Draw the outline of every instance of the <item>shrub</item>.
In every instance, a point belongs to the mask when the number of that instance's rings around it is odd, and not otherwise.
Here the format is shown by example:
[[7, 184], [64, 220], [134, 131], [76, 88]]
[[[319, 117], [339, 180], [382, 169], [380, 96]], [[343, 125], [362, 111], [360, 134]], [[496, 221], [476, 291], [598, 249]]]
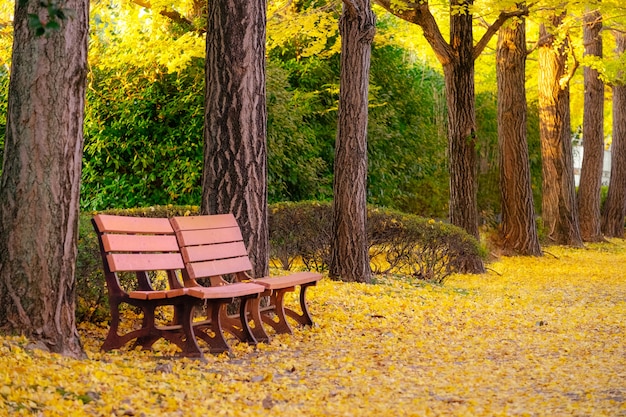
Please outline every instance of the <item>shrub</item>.
[[[370, 259], [373, 272], [378, 274], [393, 273], [408, 274], [430, 282], [441, 283], [452, 273], [461, 271], [463, 264], [469, 259], [479, 257], [484, 258], [485, 254], [478, 241], [458, 227], [437, 221], [386, 209], [370, 207], [368, 211], [368, 226]], [[292, 269], [299, 259], [307, 269], [325, 270], [329, 268], [332, 233], [332, 204], [316, 202], [278, 203], [271, 206], [269, 217], [270, 241], [270, 255], [282, 269]]]

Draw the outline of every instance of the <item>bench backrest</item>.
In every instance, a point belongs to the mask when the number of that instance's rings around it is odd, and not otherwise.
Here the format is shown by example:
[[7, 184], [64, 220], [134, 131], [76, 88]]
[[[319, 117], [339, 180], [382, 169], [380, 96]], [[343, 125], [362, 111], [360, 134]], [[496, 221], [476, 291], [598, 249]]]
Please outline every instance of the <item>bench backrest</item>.
[[220, 214], [218, 215], [211, 215], [175, 217], [170, 220], [175, 232], [186, 267], [183, 276], [186, 285], [198, 285], [197, 279], [210, 278], [212, 286], [224, 284], [224, 275], [243, 274], [251, 270], [252, 266], [245, 245], [240, 228], [233, 214]]
[[145, 291], [153, 290], [147, 271], [167, 271], [170, 288], [180, 288], [181, 284], [176, 276], [176, 270], [184, 269], [184, 263], [182, 259], [174, 231], [168, 219], [164, 218], [147, 218], [98, 214], [93, 217], [92, 222], [98, 236], [109, 294], [120, 296], [125, 294], [118, 277], [117, 272], [135, 272], [138, 280], [138, 290]]

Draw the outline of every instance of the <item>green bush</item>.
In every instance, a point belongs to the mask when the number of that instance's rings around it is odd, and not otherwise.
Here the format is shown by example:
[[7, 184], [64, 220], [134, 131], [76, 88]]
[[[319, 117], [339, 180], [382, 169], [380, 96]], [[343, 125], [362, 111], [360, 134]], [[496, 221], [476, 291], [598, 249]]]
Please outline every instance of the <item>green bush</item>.
[[[379, 274], [396, 273], [411, 275], [423, 280], [441, 284], [452, 273], [459, 272], [466, 260], [478, 257], [484, 258], [485, 254], [478, 241], [461, 229], [449, 224], [387, 209], [368, 207], [368, 226], [369, 248], [372, 271]], [[307, 269], [326, 270], [330, 263], [330, 251], [332, 236], [332, 204], [316, 202], [278, 203], [271, 206], [269, 217], [270, 241], [270, 256], [282, 269], [292, 269], [299, 259]]]

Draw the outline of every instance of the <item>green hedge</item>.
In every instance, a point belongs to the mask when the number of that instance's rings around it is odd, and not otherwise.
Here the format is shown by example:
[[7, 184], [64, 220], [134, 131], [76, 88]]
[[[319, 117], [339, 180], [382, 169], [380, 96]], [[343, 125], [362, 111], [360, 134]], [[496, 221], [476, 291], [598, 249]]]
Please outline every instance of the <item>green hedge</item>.
[[[441, 284], [451, 273], [460, 272], [465, 260], [477, 257], [484, 258], [485, 254], [478, 241], [461, 229], [449, 224], [388, 209], [368, 207], [368, 226], [369, 248], [372, 271], [376, 274], [398, 273], [413, 276], [423, 280]], [[327, 270], [330, 263], [330, 257], [332, 217], [332, 204], [324, 202], [287, 202], [275, 204], [270, 207], [270, 255], [276, 265], [286, 269], [292, 269], [294, 264], [300, 261], [306, 269]]]

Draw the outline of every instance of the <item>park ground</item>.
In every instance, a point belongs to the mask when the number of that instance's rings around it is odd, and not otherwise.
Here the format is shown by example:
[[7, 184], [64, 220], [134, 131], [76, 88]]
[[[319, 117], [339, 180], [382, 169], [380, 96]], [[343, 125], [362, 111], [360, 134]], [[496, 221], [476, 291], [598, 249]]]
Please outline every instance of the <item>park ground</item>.
[[375, 285], [333, 282], [325, 279], [309, 293], [316, 326], [278, 337], [255, 348], [236, 343], [230, 355], [208, 356], [204, 362], [170, 357], [174, 349], [162, 342], [153, 352], [128, 351], [98, 352], [106, 332], [106, 325], [80, 324], [80, 332], [88, 358], [81, 361], [43, 352], [21, 337], [0, 337], [0, 415], [15, 416], [452, 416], [626, 416], [626, 240], [614, 240], [601, 244], [590, 244], [584, 249], [548, 247], [543, 258], [503, 258], [490, 264], [486, 275], [454, 275], [442, 286], [426, 285], [406, 277], [380, 277]]

